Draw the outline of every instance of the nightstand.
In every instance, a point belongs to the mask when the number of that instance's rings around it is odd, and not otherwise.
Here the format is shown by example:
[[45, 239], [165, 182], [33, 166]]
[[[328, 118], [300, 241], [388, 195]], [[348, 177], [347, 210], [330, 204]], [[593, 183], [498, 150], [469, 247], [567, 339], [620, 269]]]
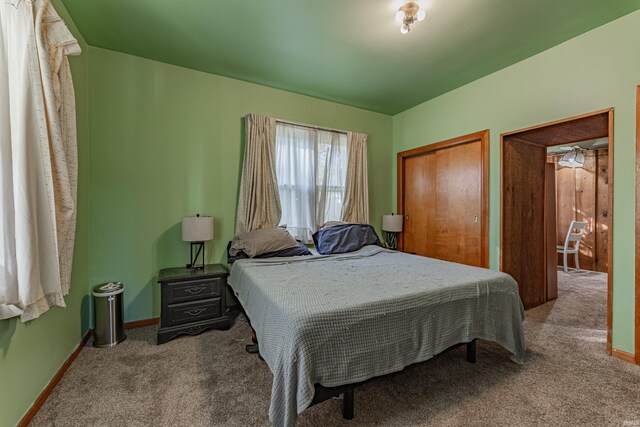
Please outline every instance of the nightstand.
[[219, 264], [206, 265], [203, 269], [195, 270], [184, 268], [169, 268], [160, 270], [158, 277], [158, 282], [161, 286], [161, 311], [160, 326], [157, 336], [157, 343], [162, 344], [182, 334], [195, 335], [209, 329], [228, 329], [230, 325], [226, 312], [225, 289], [228, 273], [227, 269]]

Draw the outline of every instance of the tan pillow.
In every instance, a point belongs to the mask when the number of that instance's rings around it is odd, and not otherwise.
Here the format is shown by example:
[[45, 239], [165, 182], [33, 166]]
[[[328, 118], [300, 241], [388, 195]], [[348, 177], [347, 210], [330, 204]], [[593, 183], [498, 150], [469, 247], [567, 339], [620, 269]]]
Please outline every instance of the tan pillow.
[[297, 247], [298, 243], [285, 228], [279, 227], [267, 228], [239, 234], [233, 239], [229, 254], [234, 257], [241, 251], [251, 258], [266, 253]]

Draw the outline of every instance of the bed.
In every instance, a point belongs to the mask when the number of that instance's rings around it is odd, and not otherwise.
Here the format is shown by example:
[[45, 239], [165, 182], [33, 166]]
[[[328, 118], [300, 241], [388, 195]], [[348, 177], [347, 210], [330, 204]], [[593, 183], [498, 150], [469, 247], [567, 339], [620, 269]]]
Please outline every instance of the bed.
[[344, 393], [345, 409], [353, 405], [353, 386], [370, 379], [401, 370], [408, 365], [427, 360], [453, 346], [468, 343], [469, 358], [475, 357], [475, 339], [492, 341], [502, 346], [516, 363], [523, 364], [525, 350], [523, 329], [524, 311], [515, 281], [504, 273], [402, 253], [375, 246], [367, 246], [348, 254], [241, 260], [233, 263], [228, 281], [245, 312], [257, 336], [260, 352], [274, 376], [269, 414], [270, 421], [277, 426], [296, 424], [297, 415], [313, 404], [336, 393]]

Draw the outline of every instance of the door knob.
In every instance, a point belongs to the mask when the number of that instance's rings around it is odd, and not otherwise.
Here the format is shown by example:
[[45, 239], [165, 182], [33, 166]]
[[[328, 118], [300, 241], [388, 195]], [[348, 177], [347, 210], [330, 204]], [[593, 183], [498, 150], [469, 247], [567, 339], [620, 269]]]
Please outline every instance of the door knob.
[[478, 222], [478, 215], [474, 215], [473, 220], [474, 224], [477, 224]]

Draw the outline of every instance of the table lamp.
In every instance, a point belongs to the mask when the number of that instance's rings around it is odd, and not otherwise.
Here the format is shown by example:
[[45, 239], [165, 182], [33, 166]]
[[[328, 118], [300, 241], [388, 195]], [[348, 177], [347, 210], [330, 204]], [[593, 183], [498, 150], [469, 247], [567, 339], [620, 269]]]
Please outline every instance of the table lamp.
[[[190, 263], [185, 267], [193, 269], [204, 269], [205, 257], [205, 241], [212, 240], [213, 238], [213, 217], [209, 216], [200, 216], [199, 214], [195, 216], [187, 216], [182, 218], [182, 240], [190, 243]], [[198, 257], [202, 251], [202, 259], [201, 264], [197, 264]], [[196, 249], [195, 256], [194, 253], [194, 249]]]
[[385, 241], [388, 247], [392, 249], [397, 249], [397, 233], [402, 232], [403, 224], [403, 215], [398, 215], [390, 214], [388, 215], [383, 215], [382, 229], [385, 234]]

